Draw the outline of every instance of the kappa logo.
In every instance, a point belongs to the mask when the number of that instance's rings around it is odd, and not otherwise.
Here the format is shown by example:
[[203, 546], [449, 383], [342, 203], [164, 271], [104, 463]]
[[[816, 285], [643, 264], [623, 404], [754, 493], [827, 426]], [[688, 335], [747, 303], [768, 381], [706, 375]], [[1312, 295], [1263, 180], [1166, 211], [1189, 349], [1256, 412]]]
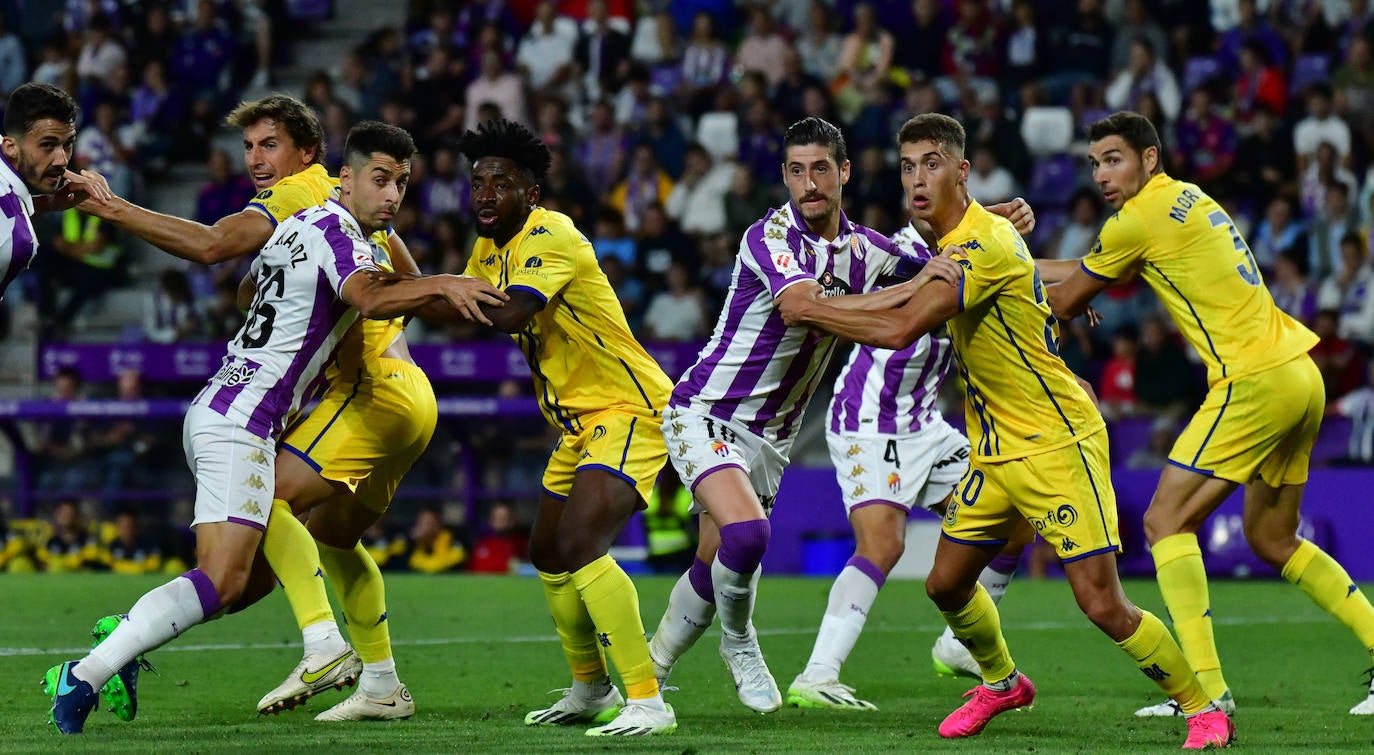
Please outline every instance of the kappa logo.
[[857, 497], [865, 494], [867, 490], [862, 484], [858, 484], [854, 489], [851, 494], [852, 497]]
[[541, 268], [543, 263], [541, 257], [535, 256], [526, 260], [524, 266], [527, 269], [532, 269]]
[[960, 247], [966, 250], [975, 250], [980, 251], [983, 249], [977, 240], [972, 240], [959, 244]]
[[852, 468], [849, 474], [850, 477], [857, 477], [862, 474], [866, 471], [864, 467], [860, 464], [855, 464]]
[[677, 420], [681, 415], [679, 410], [675, 409], [671, 409], [668, 413], [668, 419], [673, 420]]
[[684, 477], [692, 477], [696, 468], [695, 464], [691, 462], [687, 462], [684, 466]]
[[1142, 673], [1154, 681], [1160, 681], [1171, 676], [1160, 667], [1157, 662], [1149, 667], [1141, 668]]
[[265, 489], [267, 487], [259, 474], [251, 474], [243, 483], [244, 486], [260, 491]]
[[677, 455], [681, 458], [685, 457], [687, 454], [689, 449], [688, 444], [684, 443], [680, 443]]
[[491, 254], [481, 260], [482, 264], [486, 266], [491, 266], [497, 263], [497, 257], [495, 254]]
[[1068, 537], [1064, 537], [1061, 544], [1061, 548], [1065, 553], [1078, 549], [1080, 546], [1074, 541]]
[[901, 488], [901, 479], [899, 474], [895, 472], [888, 474], [887, 482], [887, 486], [892, 493], [899, 493]]
[[533, 229], [528, 235], [528, 237], [532, 237], [537, 236], [543, 234], [551, 234], [544, 226], [538, 226]]
[[607, 632], [600, 632], [596, 634], [599, 643], [601, 647], [611, 647], [612, 643]]
[[858, 455], [862, 453], [862, 449], [861, 445], [857, 444], [852, 444], [846, 452], [846, 456], [853, 457]]
[[244, 504], [239, 507], [238, 511], [255, 517], [263, 517], [263, 512], [258, 502], [251, 500], [247, 500]]
[[718, 456], [724, 458], [729, 456], [729, 446], [724, 442], [717, 440], [713, 440], [711, 443], [712, 451]]
[[266, 464], [268, 461], [266, 454], [260, 449], [255, 449], [245, 457], [245, 461], [255, 464]]
[[679, 437], [682, 432], [686, 429], [686, 425], [678, 421], [674, 421], [671, 423], [672, 433], [674, 438]]

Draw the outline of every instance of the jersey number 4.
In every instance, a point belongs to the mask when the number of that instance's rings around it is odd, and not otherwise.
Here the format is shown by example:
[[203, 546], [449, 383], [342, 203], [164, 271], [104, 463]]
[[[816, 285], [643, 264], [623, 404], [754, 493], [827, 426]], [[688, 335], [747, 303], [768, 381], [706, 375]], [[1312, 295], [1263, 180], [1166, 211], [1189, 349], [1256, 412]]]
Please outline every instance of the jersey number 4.
[[1252, 253], [1247, 244], [1224, 211], [1216, 210], [1207, 215], [1212, 228], [1224, 227], [1228, 230], [1233, 242], [1235, 249], [1243, 254], [1242, 264], [1237, 265], [1236, 269], [1242, 279], [1251, 286], [1258, 286], [1261, 282], [1261, 277]]

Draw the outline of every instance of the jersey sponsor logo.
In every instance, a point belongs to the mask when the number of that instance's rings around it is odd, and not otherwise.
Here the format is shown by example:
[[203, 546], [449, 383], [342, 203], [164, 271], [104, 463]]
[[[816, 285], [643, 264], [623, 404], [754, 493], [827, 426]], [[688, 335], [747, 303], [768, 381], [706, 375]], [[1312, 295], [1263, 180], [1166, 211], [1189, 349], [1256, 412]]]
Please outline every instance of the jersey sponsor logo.
[[940, 469], [950, 465], [958, 463], [967, 459], [970, 453], [968, 448], [960, 448], [950, 456], [937, 462], [933, 465], [933, 469]]
[[971, 251], [982, 251], [983, 248], [978, 240], [970, 240], [959, 245], [960, 248]]
[[775, 268], [778, 272], [787, 275], [794, 274], [800, 272], [800, 268], [796, 261], [794, 255], [789, 252], [779, 252], [773, 256], [772, 260]]
[[1078, 515], [1076, 511], [1072, 506], [1065, 504], [1043, 517], [1030, 517], [1029, 521], [1037, 532], [1043, 532], [1052, 527], [1063, 527], [1070, 526], [1077, 521]]
[[273, 191], [270, 189], [262, 191], [255, 196], [255, 200], [265, 200], [269, 198], [273, 195]]
[[524, 267], [527, 269], [541, 268], [543, 263], [541, 257], [535, 256], [525, 260]]
[[249, 383], [256, 374], [258, 368], [244, 363], [233, 362], [222, 365], [211, 380], [229, 387]]
[[255, 517], [263, 517], [263, 512], [258, 502], [253, 500], [247, 500], [239, 507], [238, 511]]
[[887, 482], [887, 486], [892, 493], [899, 493], [901, 488], [901, 479], [899, 474], [895, 472], [888, 474]]
[[850, 287], [831, 272], [827, 270], [818, 281], [821, 285], [823, 289], [822, 295], [828, 298], [832, 298], [842, 296], [850, 293]]
[[481, 263], [486, 266], [491, 266], [497, 263], [497, 257], [495, 254], [491, 254], [481, 260]]
[[729, 456], [729, 446], [724, 442], [717, 440], [712, 440], [711, 445], [712, 451], [718, 456], [724, 458]]
[[532, 237], [537, 236], [543, 234], [551, 234], [544, 226], [538, 226], [533, 229], [528, 235], [528, 237]]

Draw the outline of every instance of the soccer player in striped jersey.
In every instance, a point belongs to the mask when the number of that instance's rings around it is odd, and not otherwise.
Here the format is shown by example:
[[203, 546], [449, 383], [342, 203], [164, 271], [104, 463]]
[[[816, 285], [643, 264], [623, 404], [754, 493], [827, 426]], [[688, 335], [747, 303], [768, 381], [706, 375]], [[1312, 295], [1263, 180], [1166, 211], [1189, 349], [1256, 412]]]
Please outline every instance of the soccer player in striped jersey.
[[[185, 420], [184, 441], [187, 460], [197, 482], [194, 527], [197, 543], [197, 567], [142, 596], [110, 635], [83, 659], [59, 664], [54, 674], [52, 720], [63, 734], [80, 734], [104, 684], [116, 674], [124, 676], [135, 659], [232, 606], [242, 596], [270, 513], [277, 445], [290, 418], [320, 376], [338, 344], [359, 316], [388, 320], [443, 299], [456, 306], [467, 301], [474, 286], [452, 275], [386, 282], [371, 274], [379, 271], [371, 235], [386, 227], [405, 193], [415, 144], [403, 129], [367, 121], [350, 131], [340, 178], [340, 198], [300, 212], [280, 224], [251, 266], [257, 291], [249, 317], [229, 346], [223, 365], [194, 400]], [[491, 303], [500, 301], [494, 291], [487, 295]]]
[[[1117, 212], [1104, 223], [1098, 242], [1085, 259], [1059, 262], [1049, 271], [1061, 284], [1051, 288], [1050, 303], [1057, 314], [1076, 315], [1101, 289], [1139, 275], [1152, 287], [1208, 370], [1209, 393], [1173, 447], [1144, 520], [1161, 592], [1186, 656], [1210, 695], [1233, 709], [1234, 704], [1216, 651], [1206, 576], [1196, 533], [1209, 515], [1240, 486], [1245, 486], [1244, 533], [1254, 552], [1352, 631], [1374, 662], [1374, 608], [1343, 567], [1314, 544], [1297, 536], [1299, 513], [1310, 457], [1326, 403], [1322, 378], [1308, 353], [1318, 337], [1276, 306], [1263, 281], [1250, 249], [1225, 211], [1199, 187], [1164, 174], [1160, 140], [1154, 126], [1140, 114], [1121, 111], [1091, 125], [1088, 132], [1094, 179]], [[1137, 710], [1139, 716], [1180, 715], [1175, 700]], [[1349, 713], [1374, 716], [1374, 683], [1371, 679], [1368, 696]]]
[[66, 169], [74, 150], [77, 106], [69, 94], [48, 84], [26, 83], [16, 88], [7, 99], [3, 121], [4, 135], [0, 148], [3, 158], [0, 162], [0, 300], [12, 281], [30, 265], [39, 247], [31, 220], [32, 215], [67, 209], [92, 195], [102, 198], [110, 197], [108, 185], [102, 177], [88, 171], [77, 174]]
[[[486, 312], [498, 329], [511, 335], [526, 355], [543, 415], [561, 434], [542, 479], [543, 493], [530, 539], [530, 559], [538, 572], [574, 683], [558, 702], [526, 715], [526, 725], [602, 724], [586, 730], [587, 736], [639, 736], [672, 733], [677, 725], [674, 711], [662, 699], [648, 651], [635, 586], [608, 550], [634, 511], [645, 507], [667, 453], [656, 427], [672, 383], [633, 336], [615, 292], [599, 266], [592, 245], [566, 215], [539, 207], [540, 184], [552, 160], [550, 150], [522, 125], [497, 119], [463, 135], [458, 147], [472, 162], [471, 193], [478, 235], [466, 272], [507, 292], [508, 305]], [[608, 676], [606, 658], [615, 666], [625, 686], [625, 700]]]
[[[911, 346], [895, 351], [859, 344], [836, 381], [826, 438], [848, 516], [856, 537], [856, 549], [832, 587], [810, 660], [787, 690], [787, 702], [794, 706], [873, 711], [877, 706], [856, 696], [852, 687], [839, 682], [839, 670], [856, 643], [884, 580], [904, 553], [907, 517], [914, 506], [922, 506], [941, 516], [955, 487], [967, 468], [971, 445], [966, 437], [946, 423], [935, 402], [952, 360], [951, 341], [941, 334], [922, 335]], [[1034, 535], [1027, 527], [1009, 542], [979, 577], [995, 604], [1000, 601], [1015, 570], [1023, 547]], [[947, 628], [931, 650], [937, 674], [980, 676], [978, 664]], [[901, 255], [921, 265], [932, 256], [917, 225], [925, 222], [914, 219], [891, 237]], [[1034, 228], [1034, 217], [1023, 200], [1015, 200], [1017, 232], [1028, 235]], [[909, 277], [903, 265], [894, 273], [896, 278]]]
[[900, 170], [912, 213], [930, 223], [946, 255], [930, 261], [913, 282], [861, 297], [827, 301], [813, 284], [782, 305], [786, 322], [821, 328], [860, 343], [902, 349], [947, 321], [956, 363], [966, 386], [966, 413], [973, 452], [969, 468], [947, 508], [941, 538], [925, 587], [955, 635], [979, 663], [984, 681], [938, 726], [941, 737], [975, 736], [998, 714], [1033, 703], [1036, 689], [1010, 657], [996, 607], [977, 579], [1016, 529], [1028, 522], [1057, 550], [1079, 607], [1188, 715], [1186, 749], [1229, 745], [1235, 731], [1228, 717], [1209, 698], [1161, 620], [1131, 604], [1123, 592], [1115, 566], [1119, 543], [1104, 421], [1089, 395], [1055, 352], [1057, 328], [1030, 253], [1009, 223], [987, 211], [968, 196], [964, 129], [957, 121], [942, 114], [924, 114], [907, 121], [899, 131]]

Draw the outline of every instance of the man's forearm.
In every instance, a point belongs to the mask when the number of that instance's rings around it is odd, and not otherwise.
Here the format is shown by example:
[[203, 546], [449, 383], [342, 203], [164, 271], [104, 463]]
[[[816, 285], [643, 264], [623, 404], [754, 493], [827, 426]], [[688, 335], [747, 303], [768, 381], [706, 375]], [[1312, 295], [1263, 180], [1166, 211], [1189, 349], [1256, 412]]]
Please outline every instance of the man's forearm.
[[429, 304], [443, 299], [434, 278], [419, 278], [398, 280], [371, 285], [366, 290], [360, 301], [354, 304], [362, 316], [369, 319], [384, 320], [411, 314]]
[[808, 305], [800, 314], [799, 322], [814, 327], [856, 343], [888, 349], [899, 349], [911, 344], [906, 338], [902, 324], [903, 318], [896, 309], [868, 310], [836, 307], [833, 300], [818, 300]]
[[826, 304], [832, 308], [854, 312], [872, 312], [897, 308], [905, 305], [912, 295], [921, 286], [914, 280], [868, 293], [835, 297], [826, 300]]
[[212, 264], [238, 256], [252, 250], [234, 250], [223, 248], [222, 234], [212, 227], [193, 221], [151, 211], [133, 204], [121, 198], [115, 198], [108, 210], [102, 210], [99, 214], [102, 218], [176, 257], [203, 264]]
[[1035, 260], [1036, 271], [1044, 284], [1053, 284], [1063, 282], [1081, 266], [1081, 259], [1059, 260], [1042, 259]]

